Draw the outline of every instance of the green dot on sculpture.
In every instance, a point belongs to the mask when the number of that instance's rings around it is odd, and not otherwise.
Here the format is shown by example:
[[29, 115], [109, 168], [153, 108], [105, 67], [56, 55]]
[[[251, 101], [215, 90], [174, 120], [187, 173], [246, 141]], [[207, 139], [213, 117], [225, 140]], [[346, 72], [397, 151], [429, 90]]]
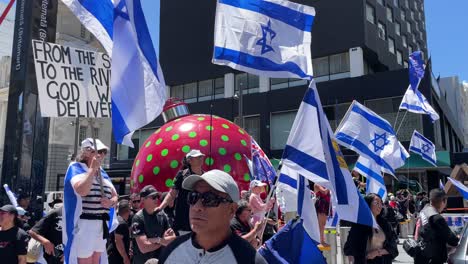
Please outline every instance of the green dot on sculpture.
[[206, 165], [210, 166], [214, 164], [214, 159], [210, 157], [206, 158], [205, 161]]
[[219, 148], [218, 152], [219, 152], [220, 155], [225, 155], [227, 152], [225, 148]]
[[173, 183], [174, 184], [172, 179], [167, 179], [165, 182], [166, 187], [173, 187]]
[[161, 129], [160, 128], [156, 130], [154, 134], [158, 134], [159, 133]]
[[159, 145], [162, 143], [163, 139], [162, 138], [158, 138], [160, 139], [157, 139], [156, 143], [154, 144]]
[[226, 129], [229, 129], [229, 126], [226, 124], [222, 124], [222, 127]]
[[208, 145], [208, 141], [206, 140], [200, 140], [200, 145], [204, 147]]
[[198, 134], [194, 131], [190, 132], [189, 133], [189, 137], [191, 138], [195, 138], [197, 135]]
[[174, 169], [178, 167], [178, 161], [176, 160], [172, 160], [170, 163], [170, 167]]
[[242, 140], [240, 141], [243, 146], [247, 146], [247, 144], [245, 140]]
[[134, 179], [130, 180], [130, 187], [133, 187], [134, 185], [134, 181], [132, 180]]
[[244, 176], [244, 181], [248, 182], [249, 180], [250, 182], [250, 177], [249, 173], [245, 173]]
[[240, 161], [242, 158], [241, 154], [237, 153], [235, 153], [234, 156], [236, 160]]
[[173, 127], [171, 126], [168, 127], [164, 130], [167, 132], [171, 131]]
[[224, 170], [227, 174], [228, 173], [231, 171], [231, 166], [227, 164], [225, 165], [224, 166]]
[[239, 131], [241, 134], [245, 134], [245, 132], [241, 129], [239, 129]]
[[222, 135], [221, 138], [221, 140], [226, 142], [229, 141], [229, 137], [226, 135]]
[[179, 139], [180, 138], [179, 134], [175, 134], [172, 136], [172, 140], [174, 141]]
[[152, 160], [153, 156], [152, 154], [149, 154], [146, 159], [148, 163], [149, 162]]
[[206, 126], [206, 130], [211, 131], [213, 130], [213, 127], [211, 126]]
[[146, 148], [150, 146], [151, 145], [151, 141], [148, 141], [145, 145]]
[[169, 150], [168, 149], [164, 149], [161, 151], [161, 155], [163, 156], [167, 156], [169, 152]]
[[138, 179], [139, 183], [142, 183], [144, 181], [144, 177], [141, 173], [141, 175], [139, 175]]
[[198, 117], [197, 119], [198, 121], [202, 121], [206, 119], [203, 117]]
[[136, 167], [138, 167], [140, 163], [140, 160], [136, 160], [136, 164], [135, 162]]
[[191, 148], [189, 147], [191, 146], [186, 145], [182, 147], [182, 152], [187, 153], [189, 152]]
[[160, 168], [157, 166], [153, 168], [153, 173], [154, 175], [158, 175], [160, 171]]

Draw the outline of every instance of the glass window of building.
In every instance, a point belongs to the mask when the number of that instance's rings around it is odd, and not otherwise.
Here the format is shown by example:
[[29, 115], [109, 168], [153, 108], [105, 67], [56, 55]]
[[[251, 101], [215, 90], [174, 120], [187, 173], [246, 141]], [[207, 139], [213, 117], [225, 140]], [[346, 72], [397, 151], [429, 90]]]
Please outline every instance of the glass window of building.
[[393, 22], [393, 9], [389, 6], [387, 6], [386, 9], [386, 16], [388, 21]]
[[378, 34], [381, 39], [385, 40], [386, 38], [386, 27], [383, 23], [379, 22], [378, 23]]
[[270, 86], [271, 90], [274, 90], [288, 88], [298, 86], [307, 85], [307, 80], [292, 78], [271, 78], [270, 81]]
[[402, 65], [403, 63], [402, 52], [399, 50], [396, 51], [397, 60], [398, 64]]
[[323, 57], [319, 58], [313, 59], [313, 64], [314, 76], [317, 77], [324, 76], [328, 76], [330, 73], [329, 68], [330, 70], [329, 63], [329, 58], [327, 57]]
[[215, 81], [215, 96], [216, 98], [220, 98], [224, 97], [224, 77], [220, 77], [222, 78], [216, 78]]
[[416, 38], [414, 33], [412, 36], [412, 41], [415, 42], [416, 42]]
[[395, 22], [395, 31], [398, 36], [402, 35], [401, 34], [401, 26], [399, 22]]
[[199, 101], [202, 101], [209, 100], [213, 97], [214, 80], [203, 80], [205, 81], [201, 81], [198, 83], [198, 87], [199, 91], [198, 90]]
[[87, 138], [87, 131], [88, 127], [86, 126], [80, 126], [79, 129], [79, 143], [80, 145], [82, 141]]
[[244, 117], [244, 129], [256, 140], [254, 141], [260, 142], [260, 134], [261, 136], [260, 129], [260, 116], [258, 115], [254, 115], [256, 116], [250, 116]]
[[237, 74], [235, 80], [235, 91], [238, 91], [240, 87], [241, 88], [243, 89], [243, 94], [245, 94], [254, 93], [259, 91], [259, 76], [251, 74], [243, 73], [239, 74]]
[[346, 51], [346, 53], [337, 54], [333, 55], [330, 56], [330, 74], [334, 74], [348, 72], [350, 71], [350, 64], [349, 55]]
[[405, 0], [405, 6], [408, 10], [409, 8], [409, 1], [407, 0]]
[[403, 47], [407, 48], [407, 39], [406, 35], [403, 35], [402, 38], [402, 43]]
[[377, 0], [377, 4], [378, 2], [381, 6], [382, 5], [384, 4], [383, 1], [384, 0]]
[[406, 19], [406, 15], [405, 10], [401, 10], [401, 20], [404, 22]]
[[410, 16], [413, 21], [415, 19], [414, 12], [412, 11], [410, 11]]
[[399, 1], [397, 0], [393, 0], [393, 3], [395, 7], [399, 7]]
[[403, 63], [404, 68], [408, 68], [409, 66], [408, 61], [405, 60]]
[[176, 86], [172, 86], [170, 89], [171, 93], [171, 97], [177, 97], [175, 98], [183, 99], [183, 85], [178, 85]]
[[274, 150], [280, 150], [284, 148], [286, 143], [293, 123], [296, 115], [297, 111], [288, 111], [290, 112], [273, 113], [271, 114], [270, 127], [270, 148]]
[[367, 21], [368, 21], [373, 24], [375, 24], [375, 8], [371, 5], [368, 3], [366, 3], [366, 15]]
[[413, 32], [411, 30], [411, 23], [408, 21], [406, 22], [408, 34], [409, 33]]
[[409, 54], [413, 53], [413, 48], [410, 44], [408, 47]]
[[388, 39], [388, 43], [389, 51], [393, 54], [395, 54], [395, 44], [394, 39], [393, 39], [389, 37]]
[[184, 87], [184, 100], [186, 103], [190, 103], [198, 101], [197, 100], [197, 82], [192, 82], [194, 83], [185, 84]]

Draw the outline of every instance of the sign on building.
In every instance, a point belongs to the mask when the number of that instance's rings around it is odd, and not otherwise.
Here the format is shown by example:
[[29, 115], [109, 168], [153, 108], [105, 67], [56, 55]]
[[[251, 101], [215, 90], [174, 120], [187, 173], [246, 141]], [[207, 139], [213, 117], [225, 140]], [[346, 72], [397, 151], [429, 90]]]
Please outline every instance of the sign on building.
[[111, 101], [110, 90], [111, 62], [110, 58], [107, 54], [64, 46], [38, 40], [32, 40], [32, 44], [41, 113], [43, 117], [74, 117], [97, 118], [107, 118], [111, 117]]

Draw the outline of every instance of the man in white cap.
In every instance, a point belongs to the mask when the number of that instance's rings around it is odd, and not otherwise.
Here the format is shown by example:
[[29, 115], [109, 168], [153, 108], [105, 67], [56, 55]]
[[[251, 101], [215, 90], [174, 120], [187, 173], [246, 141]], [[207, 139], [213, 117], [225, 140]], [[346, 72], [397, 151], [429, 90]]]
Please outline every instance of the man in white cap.
[[174, 181], [174, 186], [161, 204], [156, 210], [160, 211], [164, 209], [168, 204], [174, 202], [175, 208], [175, 216], [173, 225], [173, 229], [180, 235], [186, 234], [191, 231], [189, 220], [189, 207], [187, 203], [187, 199], [188, 191], [182, 188], [182, 183], [185, 179], [191, 175], [202, 175], [203, 173], [202, 167], [204, 160], [205, 155], [201, 151], [196, 149], [192, 149], [191, 151], [187, 153], [183, 161], [182, 160], [183, 167], [177, 174]]
[[239, 199], [239, 190], [237, 184], [229, 174], [219, 170], [211, 170], [200, 176], [196, 175], [191, 175], [184, 180], [182, 187], [190, 192], [187, 200], [190, 206], [189, 217], [192, 232], [179, 237], [166, 247], [160, 255], [159, 264], [165, 263], [170, 264], [175, 263], [179, 264], [192, 263], [267, 263], [247, 241], [232, 232], [230, 226], [230, 221], [234, 217]]
[[89, 264], [107, 263], [106, 244], [110, 228], [108, 224], [110, 219], [117, 221], [114, 207], [118, 201], [117, 193], [107, 173], [101, 168], [101, 164], [107, 154], [108, 148], [98, 139], [86, 138], [81, 145], [81, 152], [76, 162], [72, 162], [69, 166], [65, 177], [64, 190], [63, 231], [64, 255], [65, 263], [70, 264], [91, 263]]

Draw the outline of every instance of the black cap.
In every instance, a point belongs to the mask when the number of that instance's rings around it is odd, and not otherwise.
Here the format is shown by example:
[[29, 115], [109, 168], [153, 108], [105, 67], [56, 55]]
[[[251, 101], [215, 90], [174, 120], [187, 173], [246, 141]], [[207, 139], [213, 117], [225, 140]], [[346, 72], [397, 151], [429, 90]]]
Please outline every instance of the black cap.
[[130, 209], [130, 205], [128, 201], [129, 200], [121, 200], [118, 204], [118, 211], [120, 212], [127, 209]]
[[152, 196], [158, 194], [157, 190], [151, 185], [148, 185], [144, 187], [140, 190], [140, 197], [144, 198], [150, 196]]
[[0, 211], [6, 212], [10, 213], [18, 215], [16, 214], [18, 214], [17, 209], [12, 205], [8, 204], [3, 206], [0, 208]]

